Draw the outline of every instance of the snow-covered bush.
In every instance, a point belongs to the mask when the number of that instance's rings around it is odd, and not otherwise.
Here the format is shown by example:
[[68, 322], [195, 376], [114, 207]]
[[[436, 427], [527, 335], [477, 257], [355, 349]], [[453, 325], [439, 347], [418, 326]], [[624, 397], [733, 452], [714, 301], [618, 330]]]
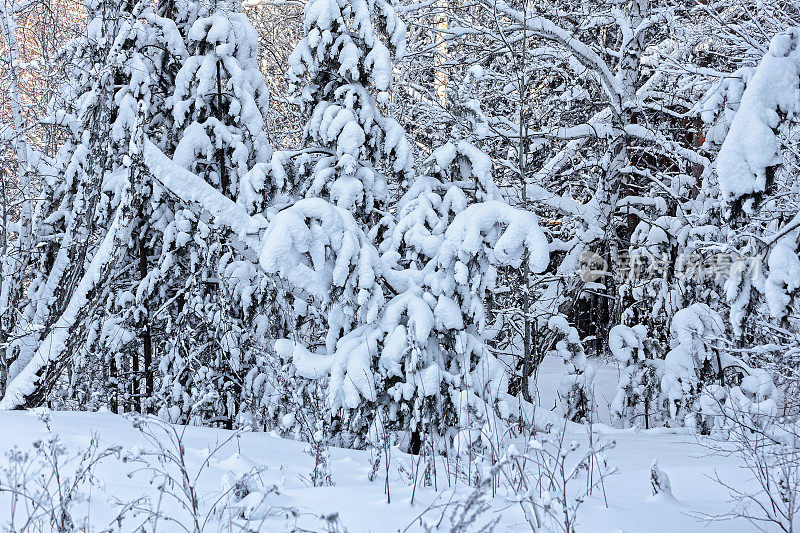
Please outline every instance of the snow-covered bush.
[[547, 323], [547, 328], [555, 334], [555, 351], [562, 359], [567, 369], [566, 373], [559, 385], [559, 392], [562, 403], [563, 414], [567, 419], [578, 422], [588, 421], [594, 409], [594, 398], [592, 384], [595, 372], [595, 367], [588, 364], [585, 352], [577, 330], [569, 324], [565, 317], [559, 315], [551, 317]]
[[613, 417], [625, 427], [642, 424], [645, 428], [653, 427], [661, 417], [659, 406], [662, 365], [653, 340], [649, 338], [645, 326], [640, 324], [632, 327], [618, 325], [612, 328], [609, 334], [609, 347], [621, 370], [620, 377], [617, 387], [617, 393], [611, 405]]
[[669, 417], [691, 427], [696, 425], [696, 409], [695, 402], [705, 386], [720, 382], [720, 377], [724, 369], [718, 346], [719, 339], [723, 332], [723, 323], [721, 317], [706, 305], [697, 303], [677, 312], [673, 317], [670, 329], [672, 335], [671, 348], [665, 357], [661, 388]]

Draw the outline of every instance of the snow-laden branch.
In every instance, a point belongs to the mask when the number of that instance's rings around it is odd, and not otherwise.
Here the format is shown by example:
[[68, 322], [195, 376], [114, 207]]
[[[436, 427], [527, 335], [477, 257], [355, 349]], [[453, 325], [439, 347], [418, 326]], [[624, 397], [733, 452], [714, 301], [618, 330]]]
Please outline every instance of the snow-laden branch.
[[725, 201], [731, 203], [762, 193], [767, 189], [769, 171], [781, 163], [780, 142], [776, 133], [784, 117], [791, 118], [797, 111], [800, 100], [800, 48], [800, 28], [794, 28], [777, 35], [772, 39], [768, 52], [764, 56], [743, 93], [740, 106], [732, 122], [717, 159], [717, 169], [720, 189]]
[[524, 12], [512, 8], [504, 2], [497, 2], [495, 5], [498, 12], [502, 13], [522, 25], [525, 30], [534, 36], [554, 41], [569, 49], [578, 61], [599, 76], [610, 97], [612, 106], [619, 112], [621, 108], [621, 97], [622, 91], [617, 80], [608, 64], [586, 44], [566, 30], [558, 26], [548, 19], [541, 17], [532, 17], [528, 18]]
[[567, 141], [590, 138], [600, 138], [604, 139], [613, 138], [621, 133], [620, 129], [613, 128], [609, 123], [601, 123], [595, 124], [585, 123], [572, 126], [563, 126], [547, 130], [537, 131], [529, 133], [529, 137], [540, 138], [555, 139]]
[[175, 196], [188, 203], [198, 204], [213, 217], [216, 223], [231, 230], [248, 247], [257, 253], [261, 252], [260, 234], [267, 227], [267, 219], [260, 215], [250, 216], [244, 207], [229, 199], [201, 178], [178, 165], [168, 157], [151, 141], [145, 139], [144, 154], [144, 161], [153, 177]]
[[[446, 231], [442, 247], [437, 256], [437, 261], [440, 268], [450, 268], [450, 264], [459, 261], [463, 264], [467, 264], [480, 253], [490, 251], [491, 261], [498, 265], [519, 267], [526, 251], [531, 270], [537, 273], [545, 270], [549, 262], [549, 246], [547, 240], [538, 224], [536, 215], [528, 211], [516, 208], [499, 201], [488, 201], [472, 205], [456, 216]], [[495, 241], [490, 243], [489, 235], [494, 235]], [[503, 228], [500, 233], [496, 228]], [[468, 280], [462, 280], [465, 285]]]
[[672, 19], [673, 13], [670, 9], [667, 11], [660, 11], [647, 17], [638, 24], [633, 30], [632, 39], [637, 39], [651, 28], [670, 23]]
[[681, 146], [679, 143], [669, 140], [663, 135], [657, 131], [638, 124], [630, 124], [625, 127], [626, 134], [644, 141], [650, 142], [663, 148], [668, 152], [675, 153], [692, 163], [701, 165], [705, 168], [709, 168], [710, 162], [708, 159], [694, 151]]

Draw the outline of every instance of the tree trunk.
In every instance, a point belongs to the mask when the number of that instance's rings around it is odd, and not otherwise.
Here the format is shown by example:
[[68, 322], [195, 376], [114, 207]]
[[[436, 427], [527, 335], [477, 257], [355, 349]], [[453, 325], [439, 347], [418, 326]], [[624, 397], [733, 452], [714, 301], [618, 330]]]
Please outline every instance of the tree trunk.
[[[153, 379], [152, 358], [153, 354], [151, 329], [150, 324], [150, 314], [146, 300], [143, 304], [145, 311], [145, 315], [142, 329], [141, 330], [141, 338], [143, 361], [143, 372], [145, 383], [144, 399], [146, 401], [152, 398], [153, 390]], [[148, 272], [148, 252], [146, 248], [143, 235], [140, 235], [139, 242], [139, 270], [140, 280], [144, 279]], [[149, 406], [145, 406], [140, 403], [140, 407], [144, 410], [149, 410]], [[139, 389], [139, 381], [137, 377], [137, 392]], [[142, 219], [140, 214], [140, 220]]]
[[[527, 36], [526, 32], [527, 20], [523, 23], [523, 32], [521, 46], [521, 59], [522, 63], [518, 83], [518, 88], [520, 96], [519, 104], [519, 135], [517, 151], [523, 209], [528, 209], [527, 185], [526, 187], [528, 134], [525, 110], [529, 104], [528, 99], [529, 81], [526, 76], [527, 60]], [[522, 300], [524, 332], [523, 339], [523, 362], [521, 387], [523, 399], [528, 402], [532, 402], [532, 396], [530, 390], [530, 377], [533, 372], [533, 351], [531, 343], [530, 288], [530, 278], [529, 255], [527, 250], [523, 257], [522, 274]], [[522, 3], [526, 13], [526, 3]]]
[[119, 410], [118, 397], [118, 375], [116, 361], [112, 355], [109, 362], [109, 408], [114, 414], [118, 414]]
[[[227, 196], [229, 191], [228, 192], [229, 182], [228, 173], [225, 160], [225, 153], [223, 148], [219, 148], [217, 151], [217, 155], [219, 170], [220, 186], [222, 194]], [[221, 121], [223, 112], [222, 105], [222, 93], [221, 70], [221, 62], [217, 60], [216, 69], [217, 97], [216, 118]]]

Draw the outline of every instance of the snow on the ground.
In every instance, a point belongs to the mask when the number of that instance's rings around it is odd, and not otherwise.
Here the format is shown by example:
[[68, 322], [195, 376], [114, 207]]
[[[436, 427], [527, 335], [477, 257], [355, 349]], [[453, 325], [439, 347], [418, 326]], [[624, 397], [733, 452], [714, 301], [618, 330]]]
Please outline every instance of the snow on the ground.
[[[419, 515], [425, 523], [436, 523], [442, 513], [453, 510], [444, 504], [462, 499], [470, 492], [466, 487], [448, 488], [445, 475], [439, 476], [439, 490], [417, 487], [412, 506], [411, 457], [396, 449], [392, 450], [391, 503], [387, 503], [381, 474], [373, 483], [366, 479], [371, 469], [369, 452], [338, 449], [331, 449], [332, 486], [313, 488], [307, 480], [315, 464], [304, 443], [259, 433], [242, 433], [211, 457], [196, 486], [204, 509], [219, 497], [230, 471], [243, 472], [260, 466], [259, 485], [278, 489], [267, 496], [267, 507], [273, 515], [248, 526], [255, 531], [285, 531], [296, 525], [310, 531], [325, 531], [326, 523], [319, 517], [337, 512], [342, 527], [351, 532], [422, 531]], [[613, 532], [752, 531], [753, 526], [743, 521], [705, 522], [702, 515], [719, 515], [732, 509], [727, 491], [709, 478], [717, 472], [724, 480], [739, 484], [752, 483], [733, 457], [711, 454], [699, 438], [682, 430], [614, 430], [603, 424], [597, 424], [595, 438], [614, 439], [618, 444], [608, 455], [609, 464], [620, 471], [605, 481], [606, 508], [602, 491], [597, 491], [579, 508], [577, 532]], [[109, 527], [119, 511], [112, 503], [148, 496], [156, 503], [158, 492], [148, 473], [134, 471], [142, 465], [108, 458], [95, 471], [102, 483], [84, 491], [91, 497], [73, 510], [73, 517], [89, 516], [94, 532]], [[130, 419], [109, 413], [52, 412], [50, 425], [72, 456], [86, 446], [94, 432], [103, 446], [121, 445], [124, 453], [149, 447]], [[8, 466], [7, 452], [14, 447], [31, 451], [33, 442], [48, 435], [37, 412], [0, 411], [0, 467]], [[230, 437], [231, 431], [187, 426], [184, 436], [189, 470], [195, 472], [219, 443]], [[518, 507], [505, 500], [502, 485], [483, 520], [499, 518], [496, 531], [530, 531]], [[552, 403], [561, 373], [560, 361], [546, 359], [537, 378], [543, 407]], [[674, 499], [666, 495], [652, 496], [649, 471], [654, 459], [670, 479]], [[612, 398], [616, 368], [600, 365], [596, 384], [597, 399]], [[162, 501], [164, 514], [189, 523], [175, 502]], [[587, 441], [586, 429], [572, 424], [567, 431], [566, 441]], [[0, 522], [4, 528], [10, 516], [8, 493], [0, 493]], [[230, 520], [213, 517], [205, 531], [229, 531]], [[122, 524], [121, 531], [135, 531], [145, 517], [128, 517]], [[181, 531], [178, 525], [161, 520], [157, 531]], [[282, 509], [294, 509], [294, 516], [287, 519]]]

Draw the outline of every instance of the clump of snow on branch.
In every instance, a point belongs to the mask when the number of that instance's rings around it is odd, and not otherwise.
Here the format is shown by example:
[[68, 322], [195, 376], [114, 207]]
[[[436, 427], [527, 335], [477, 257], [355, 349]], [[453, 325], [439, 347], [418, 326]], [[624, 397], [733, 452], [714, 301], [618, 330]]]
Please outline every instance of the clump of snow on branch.
[[[772, 39], [769, 48], [743, 93], [740, 106], [731, 124], [730, 129], [722, 145], [716, 162], [720, 188], [724, 201], [731, 202], [749, 198], [764, 192], [769, 184], [771, 169], [781, 163], [780, 142], [776, 133], [782, 120], [796, 114], [800, 97], [800, 29], [795, 28], [779, 34]], [[743, 207], [747, 210], [751, 209], [749, 201]]]

